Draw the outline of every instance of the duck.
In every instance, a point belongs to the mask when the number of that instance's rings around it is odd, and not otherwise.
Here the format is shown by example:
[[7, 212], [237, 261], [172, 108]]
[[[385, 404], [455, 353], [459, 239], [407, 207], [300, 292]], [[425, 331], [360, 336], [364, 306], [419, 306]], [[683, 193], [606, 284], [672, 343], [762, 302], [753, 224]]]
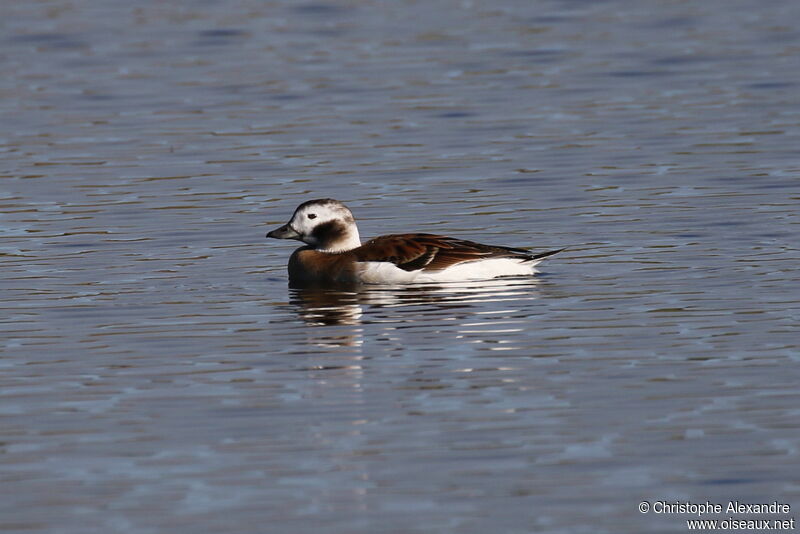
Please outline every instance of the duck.
[[396, 284], [467, 281], [536, 274], [535, 266], [545, 258], [565, 250], [561, 249], [532, 254], [528, 249], [483, 244], [468, 240], [427, 233], [410, 233], [385, 235], [374, 238], [362, 244], [357, 225], [351, 210], [339, 201], [331, 198], [304, 201], [295, 210], [289, 222], [267, 233], [266, 238], [298, 240], [306, 244], [293, 252], [288, 263], [289, 284]]

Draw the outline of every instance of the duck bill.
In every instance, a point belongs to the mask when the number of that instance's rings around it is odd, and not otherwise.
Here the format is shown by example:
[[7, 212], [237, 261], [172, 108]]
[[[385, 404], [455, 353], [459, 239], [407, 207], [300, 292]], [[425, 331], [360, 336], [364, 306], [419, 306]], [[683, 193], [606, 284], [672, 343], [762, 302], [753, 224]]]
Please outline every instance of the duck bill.
[[292, 228], [287, 224], [284, 225], [269, 232], [266, 235], [267, 238], [285, 239], [300, 239], [300, 234]]

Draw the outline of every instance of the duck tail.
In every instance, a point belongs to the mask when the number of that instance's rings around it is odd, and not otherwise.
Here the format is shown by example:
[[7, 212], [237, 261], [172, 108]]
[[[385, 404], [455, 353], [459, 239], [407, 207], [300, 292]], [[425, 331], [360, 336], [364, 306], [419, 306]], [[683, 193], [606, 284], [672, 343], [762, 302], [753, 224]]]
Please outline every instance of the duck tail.
[[566, 250], [566, 248], [561, 248], [563, 249], [554, 250], [536, 254], [535, 255], [531, 255], [529, 259], [532, 261], [536, 261], [541, 260], [545, 258]]

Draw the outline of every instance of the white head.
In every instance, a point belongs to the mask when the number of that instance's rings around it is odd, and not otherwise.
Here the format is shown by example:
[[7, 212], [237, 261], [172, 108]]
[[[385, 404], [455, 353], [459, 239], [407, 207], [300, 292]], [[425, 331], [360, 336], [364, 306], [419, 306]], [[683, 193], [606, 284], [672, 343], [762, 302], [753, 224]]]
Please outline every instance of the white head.
[[336, 199], [320, 199], [305, 202], [298, 206], [291, 219], [288, 223], [268, 233], [267, 237], [282, 239], [296, 239], [304, 242], [318, 250], [326, 252], [340, 252], [359, 247], [361, 243], [355, 220], [350, 210]]

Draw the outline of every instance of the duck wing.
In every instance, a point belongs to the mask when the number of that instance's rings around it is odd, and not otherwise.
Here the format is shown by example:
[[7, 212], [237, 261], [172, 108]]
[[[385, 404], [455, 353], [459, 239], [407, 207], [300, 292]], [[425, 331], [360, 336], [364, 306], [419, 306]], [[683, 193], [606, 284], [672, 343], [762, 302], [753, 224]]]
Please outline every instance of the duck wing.
[[416, 233], [414, 234], [395, 234], [378, 237], [351, 251], [359, 262], [389, 262], [406, 271], [432, 271], [441, 270], [462, 263], [494, 258], [514, 258], [524, 261], [532, 261], [559, 252], [555, 251], [533, 256], [526, 249], [487, 245], [465, 240], [432, 234]]

